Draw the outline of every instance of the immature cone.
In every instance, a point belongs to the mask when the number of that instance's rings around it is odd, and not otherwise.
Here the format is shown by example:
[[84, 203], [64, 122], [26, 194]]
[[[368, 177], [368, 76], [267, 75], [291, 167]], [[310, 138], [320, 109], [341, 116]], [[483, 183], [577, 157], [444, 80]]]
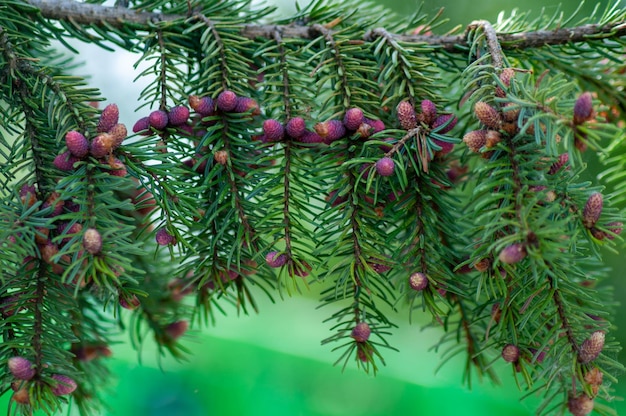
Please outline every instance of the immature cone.
[[212, 98], [208, 97], [203, 97], [201, 98], [195, 95], [190, 95], [188, 100], [191, 108], [197, 113], [204, 117], [213, 115], [215, 111], [215, 102]]
[[189, 325], [188, 321], [184, 320], [180, 320], [172, 323], [166, 326], [164, 330], [166, 335], [170, 340], [174, 341], [180, 338], [188, 329]]
[[439, 131], [440, 134], [445, 134], [451, 131], [456, 125], [458, 121], [457, 117], [453, 114], [443, 114], [436, 117], [432, 124], [432, 128], [435, 129], [445, 125], [445, 127], [442, 127]]
[[306, 125], [304, 119], [301, 117], [294, 117], [289, 120], [285, 126], [285, 130], [288, 135], [293, 138], [299, 138], [305, 134], [306, 130]]
[[603, 206], [603, 197], [601, 193], [597, 192], [591, 194], [588, 199], [583, 210], [583, 223], [586, 228], [592, 228], [598, 220], [602, 212]]
[[214, 157], [215, 161], [219, 164], [224, 165], [226, 165], [228, 160], [228, 152], [224, 150], [220, 150], [215, 152]]
[[417, 127], [417, 119], [413, 105], [408, 101], [402, 101], [397, 105], [396, 109], [398, 120], [402, 128], [406, 130], [410, 130]]
[[344, 116], [343, 123], [346, 128], [350, 130], [357, 130], [364, 121], [364, 117], [363, 112], [360, 108], [351, 108], [346, 111]]
[[590, 92], [585, 92], [580, 95], [576, 101], [574, 106], [574, 110], [573, 121], [575, 125], [581, 124], [593, 118], [593, 113], [592, 96]]
[[594, 403], [593, 399], [586, 394], [582, 393], [576, 396], [570, 395], [567, 405], [568, 409], [573, 416], [587, 416], [593, 411]]
[[236, 113], [244, 113], [250, 111], [252, 116], [256, 116], [261, 114], [259, 105], [257, 101], [250, 97], [237, 97], [236, 105], [233, 111]]
[[503, 349], [501, 354], [503, 358], [506, 362], [513, 363], [517, 362], [519, 359], [520, 355], [520, 351], [518, 347], [516, 345], [512, 344], [507, 344]]
[[265, 259], [267, 264], [271, 267], [275, 268], [282, 267], [285, 263], [286, 265], [287, 258], [285, 254], [279, 254], [279, 253], [275, 251], [271, 251], [266, 255]]
[[115, 125], [107, 132], [113, 137], [114, 143], [113, 147], [116, 148], [120, 146], [125, 138], [126, 138], [128, 133], [127, 130], [126, 126], [123, 124], [119, 123]]
[[420, 106], [422, 112], [420, 117], [422, 122], [429, 126], [433, 124], [437, 117], [437, 112], [436, 105], [430, 100], [426, 99], [421, 101]]
[[512, 123], [517, 121], [519, 117], [520, 111], [520, 109], [518, 105], [512, 103], [508, 103], [502, 107], [502, 117], [505, 122], [509, 122]]
[[23, 357], [17, 356], [9, 358], [7, 363], [9, 370], [16, 379], [23, 380], [29, 380], [33, 378], [36, 373], [32, 363], [27, 359]]
[[590, 336], [590, 337], [584, 340], [579, 349], [578, 361], [584, 364], [592, 361], [596, 359], [599, 355], [603, 349], [605, 342], [605, 333], [602, 331], [594, 331]]
[[486, 145], [487, 141], [487, 134], [488, 130], [474, 130], [476, 131], [471, 131], [465, 134], [463, 138], [463, 142], [467, 145], [470, 151], [478, 153], [482, 147]]
[[369, 119], [365, 119], [364, 124], [365, 124], [369, 125], [373, 130], [375, 134], [385, 129], [385, 125], [383, 121], [381, 120], [375, 119], [373, 120]]
[[433, 138], [433, 143], [441, 148], [441, 149], [437, 151], [437, 155], [441, 156], [445, 155], [451, 152], [454, 148], [454, 143]]
[[138, 133], [142, 132], [146, 134], [147, 134], [150, 126], [149, 119], [148, 115], [137, 120], [133, 126], [132, 130], [134, 133]]
[[52, 378], [57, 381], [57, 384], [51, 389], [53, 394], [57, 396], [68, 395], [75, 391], [77, 387], [76, 382], [68, 376], [57, 374], [53, 374]]
[[496, 146], [501, 140], [501, 135], [498, 131], [492, 130], [488, 130], [486, 136], [486, 140], [485, 147], [488, 148], [492, 148]]
[[97, 132], [99, 133], [108, 132], [114, 125], [118, 123], [119, 117], [119, 107], [115, 104], [108, 104], [103, 110], [100, 116], [97, 126]]
[[[606, 225], [609, 231], [610, 231], [616, 235], [620, 235], [623, 230], [623, 222], [619, 222], [615, 221], [617, 222], [611, 222], [607, 224]], [[616, 237], [615, 236], [611, 234], [607, 234], [606, 237], [607, 238], [611, 240], [612, 240]]]
[[27, 386], [20, 387], [21, 383], [16, 381], [11, 383], [11, 387], [14, 391], [13, 395], [12, 395], [11, 399], [17, 403], [25, 405], [30, 405], [30, 399], [29, 390]]
[[118, 299], [120, 306], [128, 310], [133, 310], [140, 306], [140, 302], [136, 295], [133, 295], [129, 297], [127, 297], [120, 295]]
[[555, 174], [564, 166], [568, 163], [569, 159], [569, 154], [567, 153], [562, 153], [564, 154], [560, 154], [557, 161], [553, 163], [549, 169], [548, 173], [551, 174]]
[[324, 122], [320, 122], [315, 125], [314, 128], [317, 134], [322, 137], [323, 141], [327, 144], [329, 144], [341, 138], [345, 135], [346, 131], [345, 127], [342, 121], [333, 119]]
[[174, 236], [170, 234], [169, 233], [166, 228], [163, 227], [158, 230], [157, 231], [155, 237], [157, 243], [162, 246], [174, 244], [176, 240]]
[[395, 168], [395, 163], [392, 158], [387, 157], [383, 157], [377, 161], [375, 165], [377, 173], [382, 176], [389, 176], [393, 175]]
[[309, 143], [307, 144], [316, 143], [321, 143], [324, 141], [322, 137], [317, 134], [317, 133], [310, 131], [306, 130], [302, 135], [297, 138], [298, 141], [302, 143]]
[[102, 237], [100, 233], [94, 228], [88, 228], [85, 232], [83, 236], [83, 245], [86, 250], [91, 254], [97, 254], [101, 251], [102, 247]]
[[117, 142], [111, 134], [107, 133], [101, 133], [93, 139], [91, 143], [90, 152], [94, 157], [99, 158], [104, 157], [112, 152]]
[[229, 90], [225, 90], [220, 93], [217, 98], [216, 103], [217, 108], [222, 111], [228, 112], [234, 110], [237, 104], [237, 96], [234, 92]]
[[523, 244], [519, 243], [514, 243], [504, 248], [499, 254], [499, 259], [502, 263], [511, 264], [517, 263], [525, 258], [527, 254], [526, 250]]
[[487, 127], [494, 130], [499, 130], [502, 125], [502, 118], [499, 112], [493, 107], [487, 103], [480, 101], [475, 104], [474, 111], [477, 118]]
[[499, 76], [499, 77], [501, 81], [506, 87], [510, 86], [511, 81], [515, 74], [515, 70], [512, 68], [508, 67], [503, 69]]
[[593, 387], [598, 387], [602, 385], [603, 379], [603, 373], [596, 367], [592, 368], [586, 375], [585, 373], [584, 379], [587, 383]]
[[65, 134], [65, 139], [68, 150], [72, 155], [78, 158], [82, 158], [86, 156], [89, 152], [89, 142], [87, 138], [81, 133], [77, 131], [73, 130]]
[[263, 130], [268, 141], [272, 142], [274, 141], [278, 141], [282, 139], [284, 134], [284, 128], [282, 124], [278, 120], [272, 119], [268, 119], [263, 122]]
[[[80, 222], [76, 222], [68, 227], [66, 223], [61, 225], [60, 223], [57, 228], [59, 235], [64, 235], [69, 236], [83, 232], [83, 226]], [[73, 237], [66, 237], [60, 241], [64, 244], [69, 242]]]
[[168, 113], [162, 110], [156, 110], [152, 111], [148, 117], [148, 119], [150, 126], [157, 130], [163, 130], [169, 123]]
[[190, 113], [188, 108], [182, 105], [178, 105], [171, 108], [167, 114], [168, 118], [169, 124], [173, 126], [179, 126], [184, 124], [188, 121]]
[[409, 285], [413, 290], [417, 291], [421, 291], [425, 289], [428, 285], [428, 279], [425, 273], [417, 272], [412, 274], [411, 274], [409, 278]]
[[[504, 85], [507, 89], [510, 85], [511, 79], [512, 79], [515, 73], [515, 71], [511, 68], [504, 68], [500, 74], [499, 76], [500, 80]], [[498, 97], [502, 98], [506, 96], [506, 92], [499, 86], [497, 86], [495, 90], [495, 95]]]
[[80, 160], [80, 159], [73, 155], [70, 151], [66, 151], [56, 156], [53, 161], [53, 165], [58, 169], [62, 171], [70, 171], [74, 169], [74, 164]]
[[126, 166], [122, 161], [117, 158], [111, 158], [108, 162], [108, 164], [111, 169], [108, 174], [119, 177], [124, 177], [127, 175], [127, 171]]
[[365, 342], [368, 340], [371, 333], [371, 330], [369, 326], [366, 322], [359, 322], [353, 329], [351, 333], [351, 337], [355, 339], [355, 341], [360, 342]]

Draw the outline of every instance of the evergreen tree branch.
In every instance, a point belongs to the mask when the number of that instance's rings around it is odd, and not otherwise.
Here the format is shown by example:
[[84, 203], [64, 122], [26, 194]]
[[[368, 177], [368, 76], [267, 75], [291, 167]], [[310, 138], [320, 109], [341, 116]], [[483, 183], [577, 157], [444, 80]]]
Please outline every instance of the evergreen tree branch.
[[[79, 25], [121, 27], [128, 26], [136, 30], [148, 30], [156, 24], [187, 20], [188, 16], [153, 12], [138, 11], [123, 7], [112, 7], [86, 3], [80, 3], [70, 0], [27, 0], [27, 3], [40, 10], [43, 17], [54, 20], [67, 20]], [[497, 33], [498, 42], [503, 49], [517, 49], [538, 48], [549, 45], [561, 45], [603, 39], [616, 39], [626, 36], [626, 20], [603, 24], [587, 24], [575, 27], [532, 31], [520, 33]], [[282, 38], [314, 39], [320, 31], [320, 26], [292, 25], [255, 25], [249, 24], [241, 27], [241, 35], [250, 39], [263, 38], [271, 39], [275, 30], [280, 30]], [[424, 43], [449, 52], [464, 54], [469, 45], [465, 34], [440, 36], [432, 35], [415, 35], [391, 34], [396, 40], [409, 43]], [[361, 40], [372, 41], [383, 33], [379, 29], [365, 34]], [[196, 15], [195, 18], [205, 19]]]

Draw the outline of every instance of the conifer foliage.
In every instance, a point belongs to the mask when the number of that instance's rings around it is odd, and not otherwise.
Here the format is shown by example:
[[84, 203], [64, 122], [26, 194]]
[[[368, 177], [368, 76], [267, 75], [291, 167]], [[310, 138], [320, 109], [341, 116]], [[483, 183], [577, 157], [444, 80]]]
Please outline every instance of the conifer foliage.
[[[611, 414], [611, 386], [623, 369], [616, 359], [611, 292], [600, 283], [606, 274], [601, 255], [607, 249], [622, 250], [624, 155], [626, 10], [613, 7], [580, 20], [515, 14], [497, 22], [473, 21], [462, 31], [437, 35], [440, 20], [419, 12], [404, 20], [360, 2], [342, 2], [341, 6], [316, 1], [283, 21], [245, 0], [131, 1], [109, 7], [100, 2], [9, 0], [0, 5], [0, 283], [2, 391], [12, 397], [10, 413], [27, 415], [38, 409], [50, 415], [71, 399], [84, 415], [99, 409], [99, 390], [108, 377], [106, 359], [111, 341], [125, 331], [138, 348], [146, 338], [155, 339], [162, 352], [183, 358], [187, 352], [180, 342], [190, 326], [203, 327], [218, 313], [258, 311], [254, 296], [264, 292], [273, 299], [320, 284], [325, 288], [320, 301], [334, 326], [325, 343], [337, 351], [337, 364], [376, 372], [394, 343], [389, 331], [395, 325], [381, 309], [383, 305], [429, 315], [445, 332], [439, 345], [443, 362], [460, 353], [466, 358], [466, 381], [476, 374], [496, 378], [494, 363], [509, 362], [521, 389], [544, 398], [536, 413]], [[150, 81], [137, 98], [138, 117], [133, 127], [120, 123], [119, 109], [83, 79], [68, 75], [70, 39], [133, 51], [150, 68], [136, 75]], [[587, 162], [599, 156], [607, 165], [599, 183], [581, 180]]]

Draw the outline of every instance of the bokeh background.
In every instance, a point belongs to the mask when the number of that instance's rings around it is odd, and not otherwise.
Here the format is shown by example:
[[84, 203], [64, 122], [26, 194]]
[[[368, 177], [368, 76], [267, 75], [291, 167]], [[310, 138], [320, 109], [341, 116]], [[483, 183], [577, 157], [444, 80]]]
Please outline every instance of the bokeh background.
[[[154, 345], [146, 343], [140, 352], [133, 350], [126, 339], [113, 347], [114, 356], [109, 359], [114, 373], [110, 387], [104, 393], [110, 408], [100, 414], [122, 416], [147, 416], [270, 415], [277, 416], [318, 415], [322, 416], [343, 415], [359, 416], [394, 415], [493, 415], [524, 416], [533, 414], [537, 399], [531, 398], [522, 401], [510, 367], [502, 365], [499, 369], [502, 380], [501, 387], [475, 378], [471, 391], [462, 384], [463, 358], [450, 361], [440, 368], [440, 357], [431, 349], [441, 335], [436, 329], [422, 330], [427, 319], [414, 314], [410, 324], [405, 309], [392, 320], [400, 326], [389, 339], [399, 352], [385, 351], [386, 364], [375, 377], [357, 370], [351, 362], [344, 371], [332, 365], [337, 356], [330, 346], [321, 346], [320, 341], [328, 336], [330, 325], [321, 322], [329, 316], [329, 310], [317, 309], [318, 289], [312, 287], [311, 291], [271, 303], [265, 296], [258, 296], [261, 314], [239, 317], [233, 309], [225, 316], [218, 316], [215, 325], [191, 333], [183, 342], [191, 351], [188, 362], [180, 362], [158, 355]], [[569, 15], [579, 6], [579, 0], [563, 0], [560, 4], [553, 0], [435, 0], [427, 1], [388, 0], [379, 2], [401, 15], [413, 13], [420, 5], [424, 12], [433, 15], [442, 7], [449, 21], [444, 28], [467, 24], [475, 19], [496, 20], [499, 12], [530, 11], [537, 16], [543, 7], [548, 14], [559, 12]], [[83, 65], [73, 72], [90, 76], [92, 85], [101, 89], [108, 102], [116, 102], [120, 108], [122, 122], [132, 126], [135, 120], [136, 97], [144, 85], [132, 82], [140, 70], [132, 68], [137, 57], [123, 52], [111, 53], [79, 44]], [[610, 284], [614, 286], [617, 300], [625, 299], [624, 257], [605, 252], [613, 271]], [[616, 321], [618, 338], [626, 346], [626, 303], [620, 306]], [[608, 1], [588, 1], [579, 12], [581, 17], [590, 13], [596, 6], [605, 7]], [[289, 13], [296, 8], [292, 0], [275, 0], [280, 12]], [[615, 392], [619, 396], [626, 397], [626, 376]], [[621, 414], [626, 414], [626, 404], [617, 401], [613, 407]], [[619, 361], [625, 362], [626, 355], [622, 354]], [[362, 13], [368, 13], [365, 4]]]

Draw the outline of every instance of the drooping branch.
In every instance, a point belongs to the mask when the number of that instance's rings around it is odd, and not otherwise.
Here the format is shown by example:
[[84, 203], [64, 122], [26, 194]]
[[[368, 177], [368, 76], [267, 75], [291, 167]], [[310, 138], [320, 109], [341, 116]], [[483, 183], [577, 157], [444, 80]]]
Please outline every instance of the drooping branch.
[[[69, 21], [78, 25], [105, 27], [130, 27], [140, 30], [150, 30], [156, 24], [189, 18], [184, 15], [137, 11], [123, 7], [111, 7], [94, 4], [80, 3], [70, 0], [27, 0], [27, 3], [40, 10], [43, 17], [54, 20]], [[626, 36], [626, 20], [604, 24], [588, 24], [575, 27], [514, 33], [497, 33], [497, 38], [502, 49], [523, 49], [540, 47], [548, 45], [559, 45], [603, 39], [616, 39]], [[293, 38], [312, 39], [319, 36], [319, 30], [312, 26], [302, 25], [270, 25], [241, 25], [241, 35], [250, 39], [261, 38], [272, 39], [276, 30], [279, 30], [283, 38]], [[389, 34], [397, 41], [412, 43], [424, 43], [449, 52], [465, 53], [468, 44], [465, 34], [436, 36], [437, 35], [415, 35]], [[385, 32], [375, 29], [364, 34], [363, 40], [372, 41]]]

